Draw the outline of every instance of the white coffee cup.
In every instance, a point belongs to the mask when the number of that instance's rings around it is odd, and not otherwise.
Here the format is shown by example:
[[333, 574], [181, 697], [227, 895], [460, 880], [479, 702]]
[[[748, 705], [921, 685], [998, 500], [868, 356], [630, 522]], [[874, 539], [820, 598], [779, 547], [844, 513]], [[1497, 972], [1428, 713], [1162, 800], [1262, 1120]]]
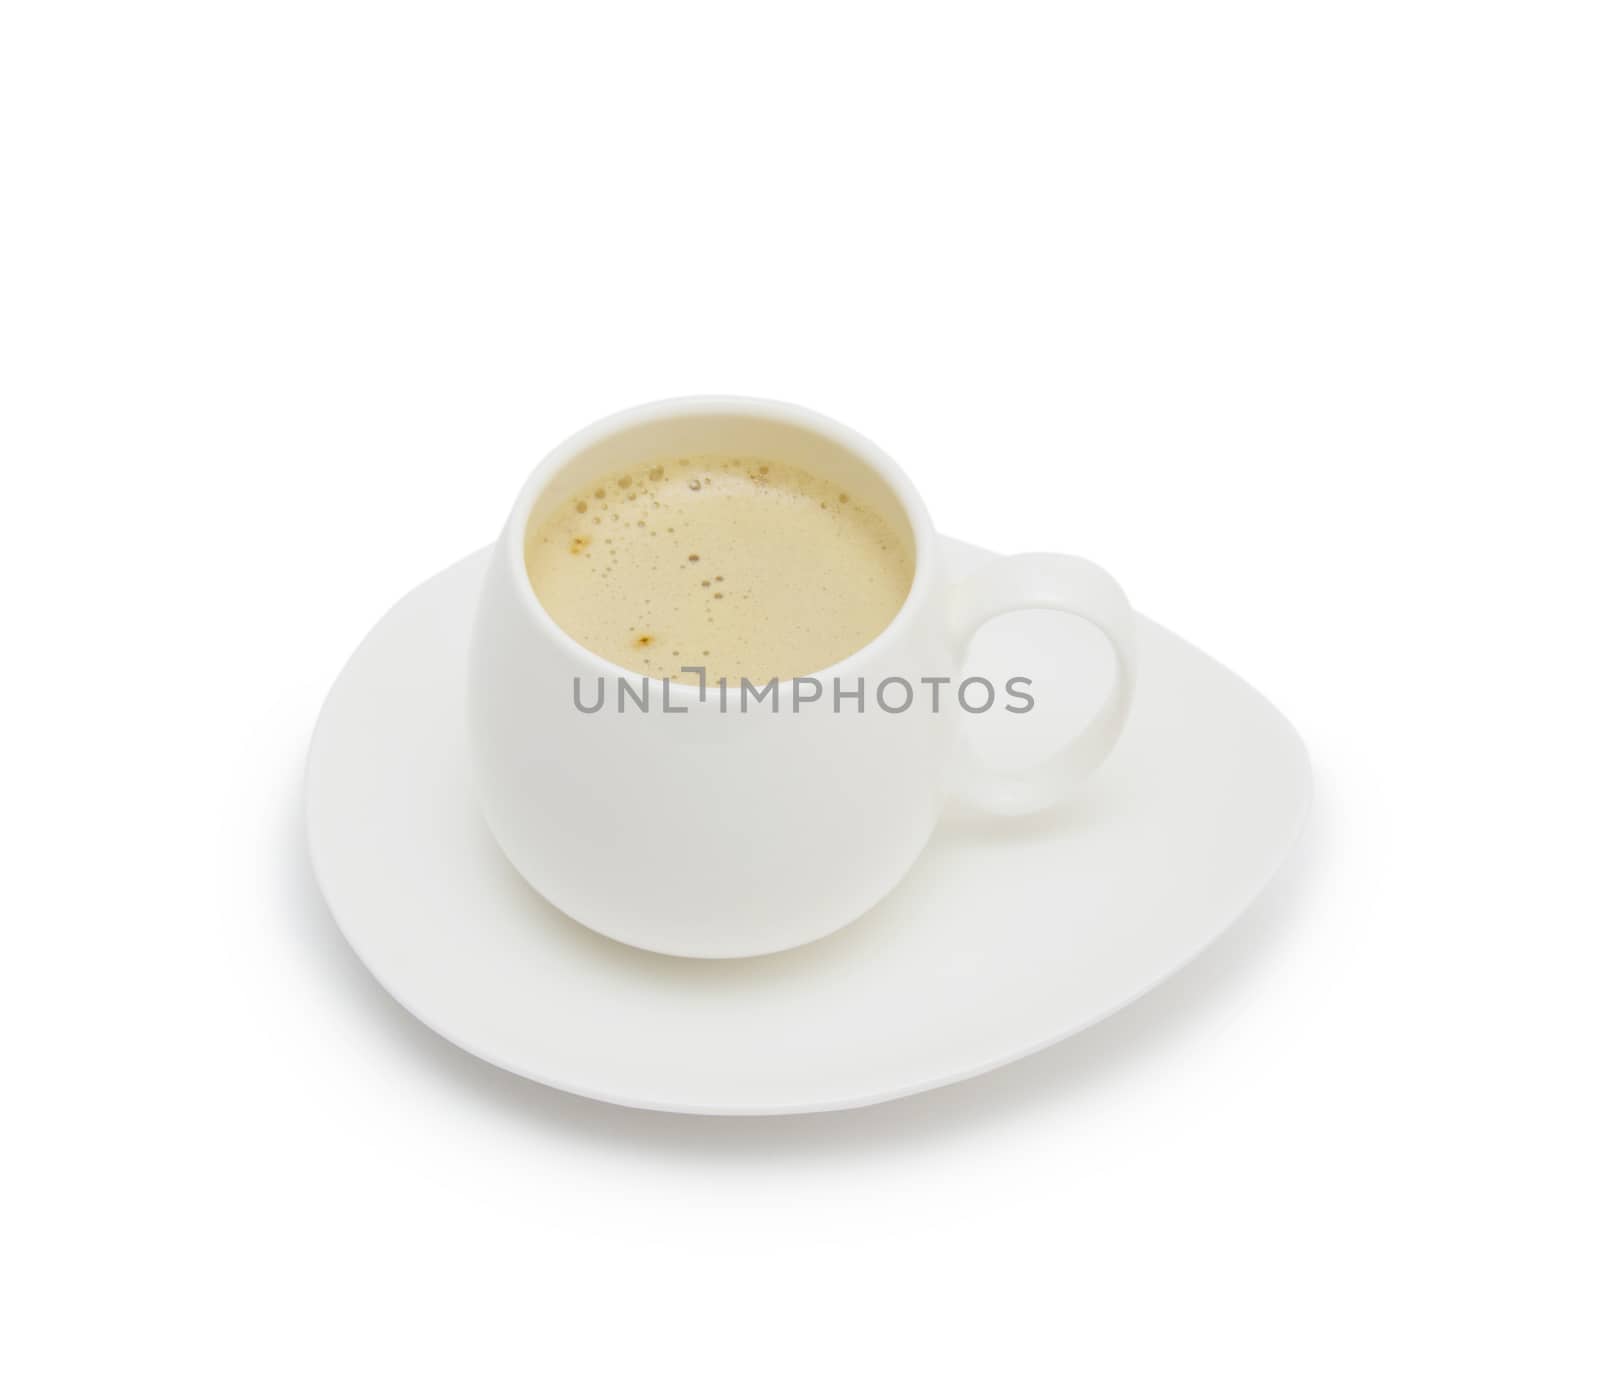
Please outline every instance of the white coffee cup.
[[[492, 555], [471, 640], [468, 724], [476, 782], [487, 824], [506, 856], [531, 886], [574, 920], [623, 943], [674, 955], [705, 958], [761, 955], [819, 939], [862, 915], [906, 876], [953, 793], [1004, 816], [1031, 813], [1061, 800], [1105, 759], [1123, 728], [1136, 679], [1135, 619], [1122, 591], [1102, 569], [1078, 558], [1034, 553], [997, 559], [958, 584], [946, 584], [937, 536], [921, 500], [899, 468], [871, 442], [825, 417], [788, 404], [709, 396], [654, 403], [602, 420], [559, 445], [529, 477]], [[916, 569], [903, 607], [879, 636], [846, 659], [812, 675], [825, 688], [821, 699], [796, 705], [793, 681], [780, 686], [776, 712], [769, 701], [643, 679], [587, 650], [554, 622], [534, 593], [523, 560], [529, 521], [620, 469], [706, 455], [753, 456], [793, 464], [844, 488], [891, 519], [914, 551]], [[969, 642], [983, 623], [1006, 612], [1039, 607], [1078, 615], [1101, 629], [1116, 655], [1113, 693], [1078, 737], [1030, 768], [1006, 771], [980, 764], [966, 742], [953, 694]], [[619, 695], [596, 714], [579, 708], [601, 679], [616, 687], [619, 677], [652, 698]], [[900, 682], [924, 691], [949, 677], [943, 697], [914, 694], [906, 710]]]

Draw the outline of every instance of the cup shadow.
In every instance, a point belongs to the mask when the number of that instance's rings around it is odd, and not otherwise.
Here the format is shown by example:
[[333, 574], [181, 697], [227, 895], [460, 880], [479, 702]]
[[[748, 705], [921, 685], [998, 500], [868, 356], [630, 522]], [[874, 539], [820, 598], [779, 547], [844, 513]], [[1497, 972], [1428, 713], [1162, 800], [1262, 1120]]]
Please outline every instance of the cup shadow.
[[1193, 1027], [1206, 1010], [1238, 993], [1291, 932], [1293, 917], [1320, 864], [1315, 807], [1304, 836], [1273, 881], [1224, 936], [1177, 974], [1114, 1015], [1036, 1054], [969, 1080], [877, 1105], [833, 1112], [753, 1117], [719, 1117], [629, 1109], [554, 1090], [483, 1062], [435, 1034], [396, 1003], [363, 966], [339, 931], [310, 870], [298, 786], [282, 812], [277, 851], [282, 855], [284, 890], [297, 937], [321, 978], [362, 1008], [399, 1060], [442, 1093], [476, 1099], [526, 1132], [655, 1156], [699, 1161], [861, 1158], [940, 1140], [985, 1136], [1047, 1102], [1062, 1102], [1110, 1080], [1132, 1077]]

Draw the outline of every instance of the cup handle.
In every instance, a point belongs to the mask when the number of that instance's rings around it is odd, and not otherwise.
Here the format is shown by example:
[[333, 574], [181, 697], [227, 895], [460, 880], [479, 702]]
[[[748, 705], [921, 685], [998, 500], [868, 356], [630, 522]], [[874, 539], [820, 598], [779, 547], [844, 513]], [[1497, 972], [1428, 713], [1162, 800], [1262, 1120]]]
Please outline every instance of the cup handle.
[[1116, 681], [1110, 696], [1076, 738], [1038, 763], [1019, 769], [1001, 769], [979, 762], [969, 739], [964, 738], [959, 752], [956, 791], [982, 808], [999, 815], [1022, 815], [1039, 811], [1062, 800], [1103, 762], [1121, 735], [1131, 704], [1136, 678], [1137, 656], [1136, 619], [1124, 593], [1107, 572], [1087, 560], [1066, 555], [1033, 553], [997, 558], [952, 585], [949, 608], [958, 656], [965, 660], [972, 638], [981, 626], [1000, 614], [1027, 609], [1047, 609], [1075, 615], [1094, 625], [1110, 643], [1116, 658]]

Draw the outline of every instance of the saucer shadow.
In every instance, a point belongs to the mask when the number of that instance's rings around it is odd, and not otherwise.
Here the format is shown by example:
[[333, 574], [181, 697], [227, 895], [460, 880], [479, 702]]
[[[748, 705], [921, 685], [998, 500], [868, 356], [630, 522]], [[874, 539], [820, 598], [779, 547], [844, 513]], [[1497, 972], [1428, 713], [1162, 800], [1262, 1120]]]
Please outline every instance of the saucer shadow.
[[1205, 1012], [1243, 987], [1290, 931], [1290, 922], [1320, 863], [1315, 806], [1304, 835], [1270, 885], [1224, 935], [1182, 970], [1125, 1008], [1051, 1047], [975, 1078], [885, 1103], [841, 1111], [770, 1116], [724, 1117], [637, 1110], [589, 1100], [532, 1082], [471, 1056], [413, 1018], [373, 978], [345, 942], [314, 880], [306, 847], [300, 787], [296, 781], [283, 814], [276, 849], [282, 854], [285, 894], [297, 935], [321, 977], [364, 1010], [396, 1056], [440, 1096], [464, 1096], [480, 1101], [525, 1132], [651, 1155], [697, 1159], [832, 1159], [868, 1156], [911, 1144], [984, 1135], [1046, 1103], [1061, 1103], [1099, 1083], [1130, 1077], [1165, 1054]]

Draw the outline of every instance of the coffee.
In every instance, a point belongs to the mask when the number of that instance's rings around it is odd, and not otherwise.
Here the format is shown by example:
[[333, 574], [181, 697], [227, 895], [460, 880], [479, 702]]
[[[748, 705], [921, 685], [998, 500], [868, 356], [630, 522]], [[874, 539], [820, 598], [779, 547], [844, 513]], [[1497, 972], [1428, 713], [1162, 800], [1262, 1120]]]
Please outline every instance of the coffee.
[[864, 647], [888, 626], [910, 590], [915, 562], [910, 542], [886, 516], [839, 487], [792, 465], [755, 458], [686, 457], [612, 473], [531, 520], [523, 543], [527, 575], [540, 602], [557, 624], [582, 646], [633, 672], [696, 683], [699, 676], [679, 673], [682, 666], [705, 666], [708, 680], [765, 682], [816, 673]]

